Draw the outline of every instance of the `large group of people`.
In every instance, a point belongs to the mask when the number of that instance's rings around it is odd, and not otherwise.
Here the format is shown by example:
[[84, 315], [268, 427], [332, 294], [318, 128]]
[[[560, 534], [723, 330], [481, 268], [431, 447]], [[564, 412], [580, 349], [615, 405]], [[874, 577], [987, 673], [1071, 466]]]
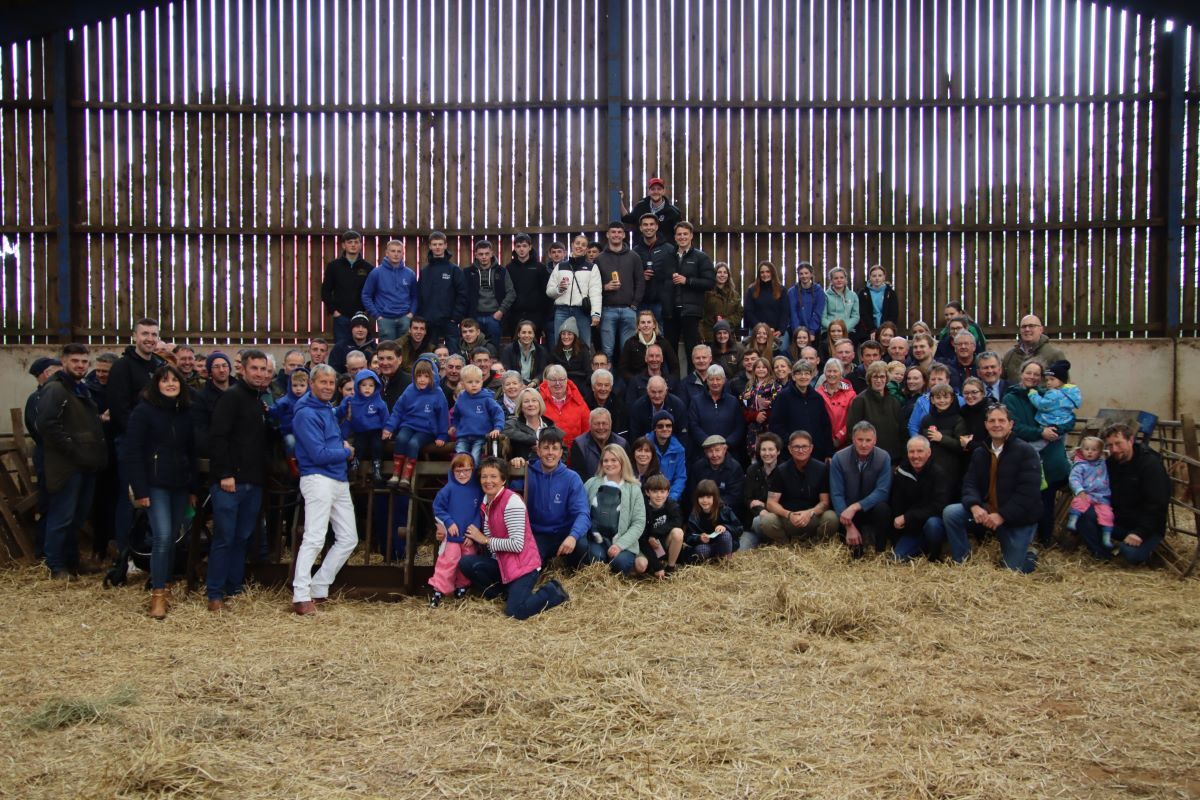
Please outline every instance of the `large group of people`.
[[733, 269], [695, 247], [695, 233], [654, 178], [649, 193], [593, 243], [583, 236], [550, 245], [545, 263], [520, 234], [505, 265], [491, 242], [477, 239], [466, 268], [452, 262], [444, 234], [432, 232], [419, 271], [407, 266], [403, 241], [387, 241], [378, 267], [365, 260], [359, 233], [341, 235], [342, 254], [326, 268], [322, 289], [334, 336], [285, 353], [281, 365], [259, 348], [229, 353], [161, 342], [156, 321], [140, 319], [123, 354], [92, 354], [85, 344], [71, 344], [30, 367], [39, 384], [26, 408], [45, 505], [38, 547], [53, 578], [68, 579], [79, 568], [78, 531], [90, 517], [98, 549], [112, 536], [122, 562], [135, 509], [145, 508], [152, 531], [150, 615], [166, 616], [176, 535], [199, 495], [209, 495], [214, 520], [205, 581], [210, 611], [242, 592], [248, 547], [259, 528], [263, 489], [274, 458], [287, 462], [304, 503], [304, 530], [296, 552], [293, 609], [312, 615], [359, 541], [351, 481], [410, 492], [416, 463], [431, 452], [450, 461], [430, 522], [439, 545], [430, 604], [475, 587], [486, 597], [505, 594], [508, 614], [523, 619], [568, 600], [561, 583], [537, 579], [552, 561], [569, 570], [601, 561], [620, 574], [665, 577], [683, 564], [725, 560], [762, 545], [837, 538], [857, 556], [869, 549], [899, 559], [967, 559], [974, 543], [995, 537], [1008, 569], [1035, 570], [1038, 548], [1053, 544], [1058, 493], [1072, 493], [1068, 524], [1095, 557], [1145, 563], [1165, 535], [1169, 482], [1160, 459], [1126, 425], [1116, 424], [1069, 455], [1065, 443], [1082, 400], [1066, 360], [1032, 314], [1021, 319], [1018, 339], [1001, 355], [957, 302], [948, 304], [938, 325], [905, 319], [901, 299], [877, 265], [857, 292], [840, 266], [827, 271], [822, 285], [812, 264], [800, 263], [795, 286], [784, 286], [776, 263], [760, 263], [749, 286], [738, 290]]

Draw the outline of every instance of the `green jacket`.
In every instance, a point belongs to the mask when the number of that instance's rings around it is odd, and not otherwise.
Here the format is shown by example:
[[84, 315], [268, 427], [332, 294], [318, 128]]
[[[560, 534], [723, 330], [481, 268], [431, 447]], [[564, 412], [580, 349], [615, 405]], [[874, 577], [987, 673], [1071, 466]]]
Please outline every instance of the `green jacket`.
[[1003, 375], [1006, 380], [1013, 384], [1019, 383], [1022, 364], [1031, 357], [1041, 362], [1045, 368], [1056, 361], [1065, 360], [1065, 356], [1060, 349], [1050, 344], [1049, 338], [1044, 333], [1030, 355], [1023, 353], [1018, 346], [1014, 346], [1005, 353], [1002, 360]]
[[[641, 487], [639, 483], [622, 482], [620, 487], [621, 503], [619, 516], [620, 522], [618, 533], [612, 542], [621, 549], [635, 554], [639, 554], [639, 540], [644, 530], [646, 521], [645, 506]], [[589, 478], [585, 485], [590, 505], [594, 501], [605, 479], [599, 476]]]
[[851, 402], [847, 415], [846, 425], [847, 431], [852, 430], [854, 425], [861, 421], [868, 421], [876, 428], [877, 438], [877, 446], [889, 453], [893, 463], [898, 463], [905, 457], [907, 437], [901, 423], [901, 402], [893, 395], [886, 391], [881, 396], [868, 387]]
[[108, 449], [97, 407], [83, 383], [76, 383], [63, 371], [53, 376], [44, 386], [38, 399], [37, 428], [42, 440], [47, 491], [53, 493], [62, 489], [75, 473], [96, 473], [106, 466]]
[[[1035, 420], [1036, 409], [1029, 400], [1026, 389], [1018, 384], [1013, 384], [1007, 390], [1003, 398], [1004, 405], [1010, 410], [1014, 423], [1013, 434], [1023, 440], [1033, 443], [1042, 441], [1042, 427]], [[1066, 455], [1065, 438], [1061, 437], [1053, 442], [1048, 442], [1039, 454], [1042, 462], [1045, 480], [1050, 484], [1069, 478], [1071, 467]]]

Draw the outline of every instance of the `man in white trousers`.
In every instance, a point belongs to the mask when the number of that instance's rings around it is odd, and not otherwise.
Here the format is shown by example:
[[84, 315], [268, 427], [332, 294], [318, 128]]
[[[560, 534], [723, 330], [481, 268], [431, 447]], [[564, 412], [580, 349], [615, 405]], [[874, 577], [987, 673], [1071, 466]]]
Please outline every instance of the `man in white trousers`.
[[[342, 439], [335, 413], [330, 403], [336, 390], [337, 372], [323, 363], [314, 367], [310, 379], [310, 391], [298, 401], [293, 422], [296, 444], [295, 453], [300, 473], [300, 489], [304, 500], [305, 516], [303, 539], [296, 560], [293, 581], [293, 611], [301, 616], [316, 613], [316, 604], [324, 601], [338, 572], [354, 551], [358, 540], [353, 506], [349, 489], [347, 463], [353, 456], [353, 447]], [[312, 567], [324, 544], [331, 520], [336, 538], [316, 574], [312, 575]]]

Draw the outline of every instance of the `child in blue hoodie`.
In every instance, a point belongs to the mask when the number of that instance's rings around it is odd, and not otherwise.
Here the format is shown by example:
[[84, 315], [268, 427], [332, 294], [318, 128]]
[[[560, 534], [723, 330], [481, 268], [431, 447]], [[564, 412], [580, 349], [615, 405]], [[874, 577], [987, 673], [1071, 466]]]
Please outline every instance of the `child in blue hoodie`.
[[448, 404], [439, 384], [438, 372], [432, 361], [422, 358], [413, 367], [413, 381], [398, 398], [382, 433], [383, 440], [393, 439], [394, 472], [388, 483], [390, 489], [410, 490], [412, 478], [421, 449], [432, 442], [442, 447], [448, 438]]
[[436, 528], [440, 544], [433, 574], [428, 583], [434, 589], [429, 608], [437, 608], [444, 596], [452, 592], [456, 598], [464, 597], [471, 581], [458, 569], [461, 555], [475, 553], [474, 543], [465, 536], [468, 526], [482, 527], [481, 510], [483, 493], [475, 474], [473, 461], [467, 454], [456, 454], [451, 462], [447, 484], [436, 495], [433, 506]]
[[339, 420], [347, 419], [354, 434], [355, 457], [351, 464], [351, 472], [357, 471], [360, 461], [370, 460], [372, 469], [371, 478], [378, 485], [385, 483], [381, 472], [383, 447], [381, 434], [389, 415], [387, 406], [378, 390], [380, 383], [377, 374], [367, 368], [355, 374], [355, 394], [342, 400], [338, 413]]
[[1035, 419], [1041, 427], [1055, 427], [1060, 436], [1065, 436], [1074, 428], [1076, 421], [1076, 412], [1081, 406], [1081, 393], [1078, 387], [1069, 383], [1070, 362], [1061, 360], [1053, 363], [1044, 370], [1046, 388], [1041, 394], [1035, 388], [1028, 391], [1029, 400], [1036, 410]]
[[292, 371], [290, 378], [290, 391], [279, 399], [269, 408], [268, 413], [277, 426], [283, 438], [285, 455], [289, 468], [295, 477], [300, 477], [295, 457], [296, 440], [293, 431], [293, 419], [297, 402], [308, 391], [309, 373], [303, 366]]
[[457, 439], [455, 453], [469, 453], [476, 464], [480, 461], [485, 439], [497, 440], [504, 423], [504, 410], [495, 400], [491, 391], [483, 387], [483, 374], [479, 367], [472, 364], [464, 367], [460, 373], [463, 390], [459, 395], [450, 414], [451, 427], [448, 432]]

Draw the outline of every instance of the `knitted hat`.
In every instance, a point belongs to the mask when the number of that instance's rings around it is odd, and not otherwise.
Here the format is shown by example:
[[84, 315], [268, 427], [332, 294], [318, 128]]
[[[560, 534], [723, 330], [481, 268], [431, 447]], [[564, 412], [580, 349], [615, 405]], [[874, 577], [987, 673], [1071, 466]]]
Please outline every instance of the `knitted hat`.
[[579, 329], [574, 317], [568, 317], [562, 324], [559, 330], [560, 333], [564, 331], [569, 331], [577, 337], [579, 336]]
[[356, 326], [362, 326], [370, 329], [370, 319], [364, 312], [357, 312], [351, 317], [350, 324], [352, 328]]
[[665, 410], [660, 410], [653, 415], [652, 420], [652, 424], [656, 424], [660, 421], [666, 420], [674, 424], [674, 419], [672, 414]]
[[1045, 371], [1045, 376], [1052, 376], [1065, 383], [1069, 382], [1069, 372], [1071, 368], [1070, 362], [1066, 360], [1059, 360], [1051, 363]]
[[232, 363], [228, 356], [219, 351], [215, 351], [210, 353], [205, 360], [206, 370], [207, 372], [211, 373], [213, 362], [218, 359], [224, 360], [229, 368], [232, 369]]
[[719, 331], [723, 330], [732, 333], [732, 325], [726, 320], [719, 320], [713, 325], [712, 329], [714, 334]]

